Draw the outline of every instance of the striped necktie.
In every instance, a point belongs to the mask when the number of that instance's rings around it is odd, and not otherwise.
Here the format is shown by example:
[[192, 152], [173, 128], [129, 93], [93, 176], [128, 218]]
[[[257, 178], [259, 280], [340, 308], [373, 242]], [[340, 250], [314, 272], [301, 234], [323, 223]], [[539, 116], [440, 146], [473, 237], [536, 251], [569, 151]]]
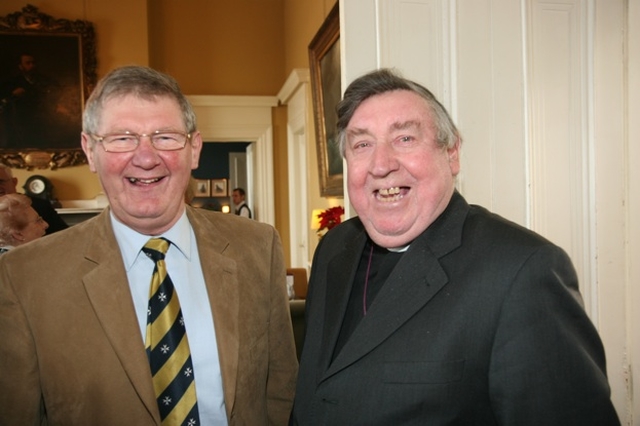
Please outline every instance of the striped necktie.
[[171, 242], [163, 238], [154, 238], [149, 240], [142, 251], [154, 261], [155, 265], [151, 282], [145, 344], [150, 363], [154, 387], [163, 425], [179, 425], [192, 426], [200, 424], [196, 398], [195, 379], [186, 331], [177, 293], [167, 272], [164, 258]]

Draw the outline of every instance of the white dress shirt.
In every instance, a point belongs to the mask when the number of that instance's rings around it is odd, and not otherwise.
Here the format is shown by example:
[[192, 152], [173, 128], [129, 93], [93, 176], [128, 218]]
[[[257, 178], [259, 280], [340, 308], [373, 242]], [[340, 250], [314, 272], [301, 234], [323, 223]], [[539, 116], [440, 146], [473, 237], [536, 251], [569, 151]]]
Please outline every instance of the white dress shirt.
[[[185, 324], [194, 368], [196, 391], [201, 425], [226, 425], [227, 421], [218, 352], [212, 313], [200, 261], [195, 235], [185, 211], [176, 224], [164, 234], [157, 236], [166, 238], [171, 244], [165, 258], [168, 273], [178, 294]], [[120, 222], [111, 213], [111, 221], [122, 255], [143, 342], [146, 333], [148, 301], [154, 262], [140, 250], [151, 237], [134, 231]]]

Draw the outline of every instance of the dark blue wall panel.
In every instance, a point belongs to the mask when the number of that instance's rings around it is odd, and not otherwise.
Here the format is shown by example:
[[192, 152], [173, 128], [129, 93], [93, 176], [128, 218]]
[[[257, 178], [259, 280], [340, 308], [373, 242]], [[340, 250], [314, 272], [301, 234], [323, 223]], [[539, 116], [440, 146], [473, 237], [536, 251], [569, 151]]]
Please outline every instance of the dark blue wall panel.
[[234, 152], [245, 152], [249, 142], [234, 142], [224, 143], [204, 142], [201, 154], [198, 168], [191, 173], [195, 179], [212, 179], [229, 178], [229, 153]]

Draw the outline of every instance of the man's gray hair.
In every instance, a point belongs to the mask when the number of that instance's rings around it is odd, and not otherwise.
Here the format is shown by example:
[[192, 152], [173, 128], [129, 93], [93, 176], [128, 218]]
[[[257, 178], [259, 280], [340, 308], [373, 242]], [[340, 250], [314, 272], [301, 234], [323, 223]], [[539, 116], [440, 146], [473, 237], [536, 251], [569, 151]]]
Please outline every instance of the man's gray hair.
[[87, 101], [83, 116], [83, 132], [94, 135], [98, 130], [104, 104], [109, 100], [115, 97], [122, 97], [128, 95], [133, 95], [146, 100], [152, 100], [156, 97], [168, 97], [176, 100], [182, 111], [186, 132], [190, 133], [196, 131], [196, 117], [191, 105], [181, 90], [177, 82], [173, 77], [147, 67], [139, 66], [125, 66], [113, 70], [101, 79]]
[[398, 72], [387, 68], [383, 68], [366, 74], [353, 81], [346, 90], [343, 98], [336, 107], [337, 117], [337, 141], [341, 153], [344, 157], [346, 145], [346, 129], [356, 110], [365, 100], [373, 96], [393, 91], [410, 91], [424, 99], [432, 114], [432, 118], [437, 132], [437, 143], [444, 148], [453, 148], [461, 138], [456, 126], [444, 107], [428, 89], [417, 83], [402, 77]]

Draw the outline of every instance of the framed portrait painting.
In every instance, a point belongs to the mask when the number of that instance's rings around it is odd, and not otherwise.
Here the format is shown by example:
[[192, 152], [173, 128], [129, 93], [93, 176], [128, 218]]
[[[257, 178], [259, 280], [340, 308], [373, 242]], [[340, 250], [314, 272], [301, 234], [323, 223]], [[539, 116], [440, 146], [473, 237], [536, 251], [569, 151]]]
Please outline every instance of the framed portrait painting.
[[86, 159], [80, 148], [80, 135], [82, 127], [82, 112], [85, 101], [96, 82], [96, 66], [95, 37], [93, 25], [87, 21], [58, 19], [42, 13], [34, 6], [28, 5], [19, 11], [0, 18], [0, 161], [14, 168], [57, 168], [86, 163]]
[[343, 162], [337, 142], [337, 134], [336, 127], [337, 119], [335, 108], [341, 97], [341, 73], [339, 35], [339, 6], [337, 1], [329, 14], [309, 45], [310, 70], [318, 162], [320, 189], [321, 197], [343, 197]]

